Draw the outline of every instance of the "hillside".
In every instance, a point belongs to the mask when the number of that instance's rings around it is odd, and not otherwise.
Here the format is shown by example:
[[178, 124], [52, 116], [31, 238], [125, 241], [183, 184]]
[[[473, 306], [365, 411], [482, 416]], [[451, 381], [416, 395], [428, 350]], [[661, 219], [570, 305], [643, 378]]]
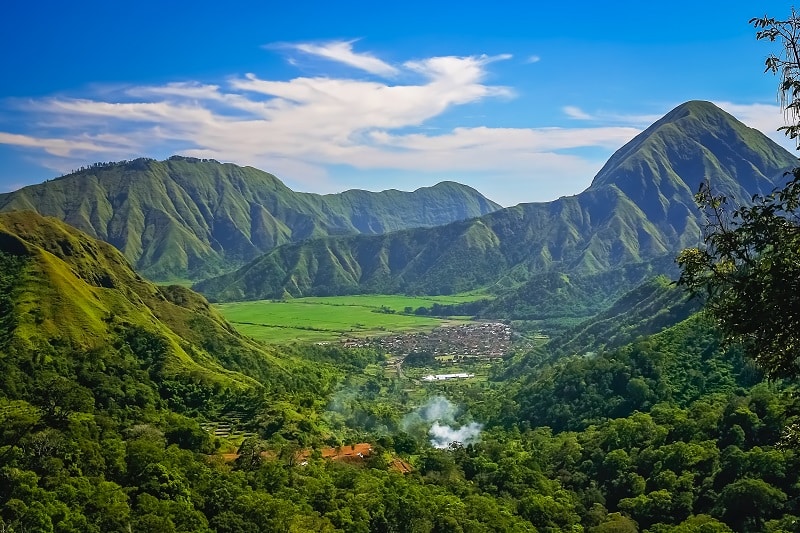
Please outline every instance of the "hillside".
[[[602, 287], [608, 301], [650, 276], [664, 272], [679, 249], [698, 243], [701, 222], [693, 197], [703, 179], [708, 180], [717, 191], [744, 202], [754, 193], [769, 191], [782, 180], [783, 172], [796, 164], [796, 158], [756, 130], [751, 129], [709, 102], [691, 101], [676, 108], [616, 152], [583, 193], [549, 202], [522, 204], [473, 219], [433, 228], [405, 230], [377, 236], [328, 237], [276, 248], [233, 273], [202, 282], [195, 287], [212, 299], [229, 300], [370, 292], [393, 292], [447, 294], [489, 285], [501, 294], [518, 288], [523, 295], [533, 292], [528, 282], [538, 286], [543, 275], [558, 280], [558, 273], [587, 278], [626, 267], [635, 277], [617, 276], [614, 284]], [[505, 305], [521, 318], [529, 316], [530, 297], [508, 296]]]
[[0, 354], [0, 391], [25, 397], [42, 372], [56, 371], [60, 376], [76, 375], [74, 380], [91, 389], [96, 399], [135, 396], [134, 390], [151, 388], [146, 394], [160, 396], [174, 408], [181, 410], [196, 409], [206, 412], [243, 397], [320, 387], [320, 367], [287, 355], [279, 355], [238, 334], [201, 296], [179, 286], [159, 287], [139, 277], [116, 249], [52, 218], [44, 218], [32, 212], [0, 213]]
[[324, 236], [362, 233], [375, 234], [407, 228], [434, 226], [486, 214], [501, 207], [469, 187], [451, 182], [444, 182], [412, 192], [390, 190], [377, 193], [353, 190], [337, 194], [321, 195], [292, 191], [273, 175], [253, 168], [175, 156], [165, 161], [142, 159], [118, 163], [100, 164], [60, 178], [0, 195], [0, 211], [30, 210], [59, 219], [118, 248], [142, 275], [157, 280], [180, 278], [196, 279], [231, 269], [279, 245]]
[[702, 307], [702, 300], [691, 298], [686, 292], [673, 284], [664, 276], [658, 276], [643, 283], [625, 294], [604, 311], [557, 336], [548, 342], [547, 351], [555, 356], [579, 354], [591, 351], [607, 350], [627, 344], [645, 336], [653, 335], [686, 319]]

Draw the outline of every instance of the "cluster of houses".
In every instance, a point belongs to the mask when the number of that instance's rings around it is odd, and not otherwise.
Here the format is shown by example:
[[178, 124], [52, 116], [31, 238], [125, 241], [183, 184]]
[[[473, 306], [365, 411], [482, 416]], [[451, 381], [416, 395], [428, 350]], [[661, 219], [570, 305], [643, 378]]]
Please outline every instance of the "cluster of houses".
[[429, 353], [435, 356], [451, 356], [456, 360], [469, 358], [494, 359], [501, 359], [510, 351], [512, 331], [509, 325], [499, 322], [472, 322], [461, 325], [439, 327], [429, 332], [394, 335], [369, 339], [348, 339], [343, 342], [346, 347], [362, 347], [372, 345], [377, 345], [389, 354], [396, 356], [404, 356], [410, 353]]

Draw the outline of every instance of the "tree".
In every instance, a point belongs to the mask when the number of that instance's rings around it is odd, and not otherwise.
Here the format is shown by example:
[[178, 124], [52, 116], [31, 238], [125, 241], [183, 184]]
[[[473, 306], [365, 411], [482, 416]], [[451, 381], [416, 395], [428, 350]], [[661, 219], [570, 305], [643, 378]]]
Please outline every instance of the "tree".
[[[715, 319], [727, 342], [741, 344], [747, 354], [755, 359], [771, 378], [800, 376], [800, 209], [800, 168], [794, 168], [785, 186], [765, 195], [754, 194], [750, 205], [733, 206], [727, 197], [714, 193], [708, 183], [703, 184], [695, 198], [705, 217], [706, 222], [703, 231], [704, 247], [685, 250], [676, 258], [682, 272], [678, 283], [696, 294], [702, 294], [707, 298], [706, 309]], [[782, 128], [790, 138], [798, 139], [800, 128], [800, 19], [793, 10], [789, 19], [781, 21], [766, 17], [750, 21], [757, 29], [757, 39], [781, 40], [784, 53], [769, 56], [766, 61], [767, 70], [781, 75], [779, 94], [782, 105], [791, 124]]]
[[757, 29], [756, 38], [760, 40], [766, 39], [772, 42], [779, 40], [783, 49], [780, 54], [770, 54], [765, 61], [765, 71], [780, 75], [781, 79], [778, 93], [781, 104], [785, 111], [789, 124], [778, 129], [786, 134], [790, 138], [800, 141], [800, 19], [792, 7], [789, 18], [785, 20], [779, 20], [767, 17], [750, 19], [750, 23]]
[[741, 344], [747, 354], [755, 359], [770, 377], [794, 377], [800, 375], [800, 241], [800, 168], [793, 170], [793, 177], [785, 187], [766, 196], [754, 195], [752, 206], [741, 206], [731, 211], [727, 197], [713, 194], [708, 184], [702, 185], [696, 199], [706, 217], [703, 239], [706, 247], [686, 249], [679, 254], [677, 261], [682, 271], [678, 283], [696, 294], [703, 294], [706, 298], [706, 309], [716, 321], [727, 342]]

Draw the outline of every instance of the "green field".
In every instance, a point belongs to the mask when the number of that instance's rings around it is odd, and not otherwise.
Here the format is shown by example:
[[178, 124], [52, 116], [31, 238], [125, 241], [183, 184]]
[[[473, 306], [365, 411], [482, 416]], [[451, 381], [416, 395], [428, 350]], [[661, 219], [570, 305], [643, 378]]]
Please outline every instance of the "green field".
[[[323, 297], [312, 297], [281, 301], [269, 300], [217, 304], [216, 308], [242, 333], [262, 341], [272, 343], [332, 341], [345, 337], [359, 337], [389, 334], [393, 332], [423, 331], [466, 318], [462, 317], [446, 319], [401, 314], [405, 308], [429, 307], [435, 303], [450, 304], [472, 301], [486, 296], [479, 294], [411, 297], [392, 295], [366, 295]], [[376, 312], [382, 308], [396, 312]]]

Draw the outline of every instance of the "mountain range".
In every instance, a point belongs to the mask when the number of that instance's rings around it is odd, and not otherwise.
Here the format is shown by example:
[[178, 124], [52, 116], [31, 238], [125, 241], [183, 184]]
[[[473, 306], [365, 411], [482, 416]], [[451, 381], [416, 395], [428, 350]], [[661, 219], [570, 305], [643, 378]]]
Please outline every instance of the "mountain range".
[[495, 294], [479, 315], [543, 321], [555, 317], [574, 317], [573, 324], [608, 307], [626, 291], [657, 274], [675, 274], [674, 256], [681, 248], [697, 244], [703, 223], [693, 198], [702, 181], [737, 202], [747, 202], [754, 193], [765, 193], [782, 184], [784, 172], [797, 164], [795, 156], [709, 102], [693, 101], [681, 104], [616, 152], [582, 193], [548, 202], [526, 203], [503, 209], [468, 187], [448, 181], [409, 193], [393, 190], [376, 193], [356, 190], [327, 195], [294, 192], [269, 173], [247, 167], [177, 156], [164, 161], [145, 159], [96, 165], [47, 182], [0, 196], [0, 212], [29, 210], [54, 217], [117, 247], [139, 274], [155, 280], [203, 279], [194, 287], [214, 301], [362, 293], [448, 294], [484, 287]]
[[[522, 204], [471, 219], [431, 228], [416, 228], [378, 235], [334, 236], [279, 246], [238, 270], [197, 284], [195, 288], [215, 300], [233, 300], [376, 292], [446, 294], [488, 286], [504, 297], [492, 303], [523, 318], [537, 311], [519, 309], [556, 305], [564, 291], [581, 290], [591, 299], [609, 302], [636, 284], [672, 268], [675, 252], [698, 243], [703, 223], [693, 198], [701, 183], [707, 181], [716, 192], [746, 203], [754, 193], [765, 193], [782, 184], [785, 171], [797, 165], [797, 158], [756, 130], [748, 127], [710, 102], [690, 101], [675, 108], [616, 152], [582, 193], [548, 202]], [[575, 285], [576, 281], [590, 286], [596, 294]]]
[[374, 234], [414, 227], [435, 226], [488, 213], [501, 207], [470, 187], [452, 182], [444, 182], [412, 192], [351, 190], [336, 194], [322, 195], [292, 191], [274, 176], [254, 168], [178, 156], [174, 156], [164, 162], [145, 158], [117, 163], [97, 164], [65, 176], [0, 196], [0, 211], [29, 210], [57, 218], [118, 248], [142, 275], [155, 280], [198, 279], [230, 270], [282, 244], [326, 236], [363, 233]]

